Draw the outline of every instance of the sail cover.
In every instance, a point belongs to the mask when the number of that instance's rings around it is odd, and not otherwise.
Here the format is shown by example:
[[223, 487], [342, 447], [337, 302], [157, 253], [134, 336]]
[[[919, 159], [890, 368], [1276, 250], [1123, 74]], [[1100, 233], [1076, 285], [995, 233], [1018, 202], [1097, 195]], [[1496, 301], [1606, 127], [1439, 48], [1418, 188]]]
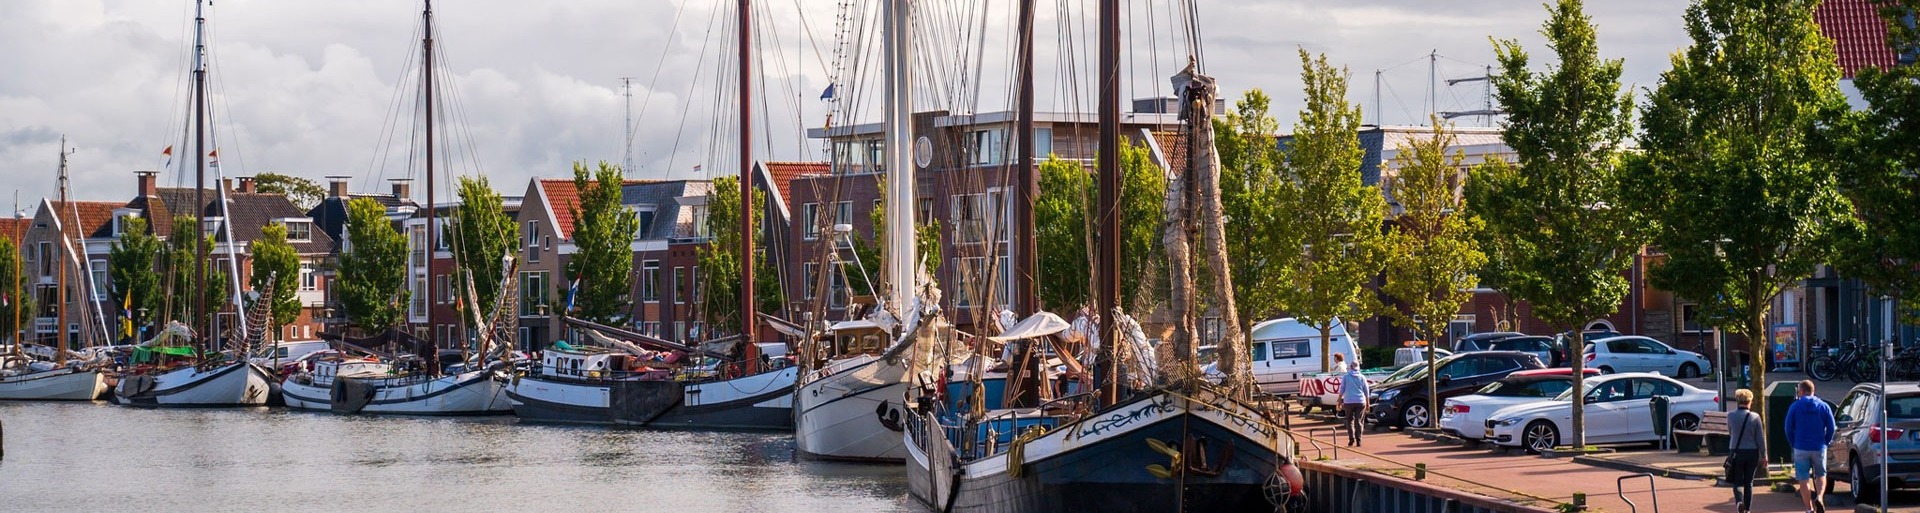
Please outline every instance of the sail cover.
[[997, 336], [989, 337], [989, 340], [1000, 342], [1034, 338], [1061, 333], [1070, 328], [1070, 324], [1055, 314], [1044, 312], [1039, 312], [1021, 321]]

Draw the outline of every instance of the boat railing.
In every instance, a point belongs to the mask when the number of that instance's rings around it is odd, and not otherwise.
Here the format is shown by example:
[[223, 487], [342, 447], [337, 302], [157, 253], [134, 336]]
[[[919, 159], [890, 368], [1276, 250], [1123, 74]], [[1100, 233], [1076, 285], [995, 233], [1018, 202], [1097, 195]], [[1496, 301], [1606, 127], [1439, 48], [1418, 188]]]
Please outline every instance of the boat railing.
[[670, 369], [654, 369], [643, 371], [567, 368], [550, 368], [540, 363], [533, 363], [527, 367], [526, 374], [539, 377], [586, 382], [619, 381], [665, 381], [673, 378], [680, 373]]

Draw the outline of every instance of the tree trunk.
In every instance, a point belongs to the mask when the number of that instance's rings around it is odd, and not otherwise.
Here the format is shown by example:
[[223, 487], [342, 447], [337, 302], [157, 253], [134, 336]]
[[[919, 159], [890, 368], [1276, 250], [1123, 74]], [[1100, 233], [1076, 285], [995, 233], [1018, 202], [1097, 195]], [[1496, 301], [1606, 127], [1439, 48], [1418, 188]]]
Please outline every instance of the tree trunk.
[[[1331, 346], [1330, 341], [1330, 332], [1331, 324], [1328, 322], [1318, 326], [1320, 337], [1321, 372], [1331, 372], [1330, 361]], [[1353, 368], [1357, 368], [1358, 362], [1352, 362]]]
[[1570, 426], [1570, 440], [1573, 447], [1580, 449], [1586, 447], [1584, 408], [1585, 400], [1584, 379], [1584, 329], [1573, 329], [1565, 352], [1570, 364], [1573, 378], [1570, 398], [1572, 415]]
[[1766, 278], [1760, 269], [1748, 271], [1747, 315], [1745, 320], [1748, 341], [1750, 382], [1748, 386], [1756, 399], [1750, 409], [1766, 419], [1766, 404], [1764, 390], [1766, 383], [1766, 367], [1764, 358], [1769, 350], [1764, 329], [1764, 316], [1768, 309], [1762, 302], [1762, 282]]

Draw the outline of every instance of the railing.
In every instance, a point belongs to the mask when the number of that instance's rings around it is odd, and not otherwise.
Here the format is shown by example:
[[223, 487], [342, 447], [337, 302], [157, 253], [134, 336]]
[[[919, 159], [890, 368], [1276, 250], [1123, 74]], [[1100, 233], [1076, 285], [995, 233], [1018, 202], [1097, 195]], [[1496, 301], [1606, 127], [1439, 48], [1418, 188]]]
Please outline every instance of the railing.
[[1630, 499], [1627, 496], [1624, 489], [1624, 482], [1631, 479], [1645, 478], [1649, 484], [1648, 491], [1653, 508], [1653, 513], [1658, 513], [1659, 509], [1656, 481], [1651, 473], [1642, 473], [1633, 475], [1621, 476], [1616, 481], [1616, 491], [1617, 495], [1620, 499], [1628, 504], [1631, 512], [1637, 513], [1637, 505]]

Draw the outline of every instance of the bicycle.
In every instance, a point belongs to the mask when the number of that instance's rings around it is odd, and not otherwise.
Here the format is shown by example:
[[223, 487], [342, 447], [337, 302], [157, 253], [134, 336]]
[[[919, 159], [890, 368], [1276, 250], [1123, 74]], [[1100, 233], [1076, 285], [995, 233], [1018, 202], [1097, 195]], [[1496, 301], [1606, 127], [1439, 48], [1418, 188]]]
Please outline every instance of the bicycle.
[[1862, 359], [1862, 351], [1857, 342], [1853, 340], [1849, 340], [1838, 347], [1826, 347], [1824, 354], [1815, 357], [1808, 362], [1806, 372], [1810, 378], [1820, 381], [1830, 381], [1844, 372], [1851, 377], [1859, 370], [1857, 365]]

